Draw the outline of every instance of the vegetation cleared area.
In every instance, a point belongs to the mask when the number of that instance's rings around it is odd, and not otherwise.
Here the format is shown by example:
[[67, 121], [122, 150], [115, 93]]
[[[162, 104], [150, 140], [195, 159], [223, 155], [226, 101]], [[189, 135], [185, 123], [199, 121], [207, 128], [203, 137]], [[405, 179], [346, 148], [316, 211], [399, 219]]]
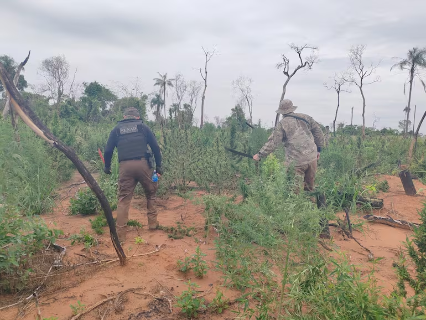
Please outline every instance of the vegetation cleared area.
[[[133, 234], [131, 244], [124, 247], [128, 264], [119, 266], [108, 236], [108, 224], [97, 198], [64, 155], [38, 137], [13, 113], [6, 113], [0, 123], [0, 318], [49, 319], [193, 319], [426, 319], [426, 207], [420, 209], [417, 221], [402, 221], [395, 210], [379, 211], [374, 201], [385, 197], [401, 171], [408, 169], [416, 179], [416, 187], [426, 182], [426, 141], [408, 128], [409, 110], [401, 131], [335, 123], [335, 131], [319, 160], [315, 192], [297, 194], [293, 168], [284, 166], [284, 152], [282, 148], [260, 162], [228, 152], [226, 147], [250, 155], [257, 153], [273, 130], [252, 121], [252, 102], [249, 89], [250, 82], [240, 78], [235, 84], [244, 99], [231, 110], [227, 118], [214, 124], [201, 121], [201, 127], [195, 125], [194, 114], [202, 86], [194, 82], [186, 82], [181, 75], [171, 80], [161, 73], [155, 81], [161, 92], [150, 97], [142, 93], [119, 94], [96, 82], [85, 83], [81, 97], [50, 87], [52, 95], [26, 92], [23, 78], [20, 91], [35, 113], [54, 135], [75, 151], [98, 182], [114, 211], [117, 205], [118, 160], [115, 153], [110, 175], [104, 175], [98, 149], [103, 150], [109, 134], [127, 107], [136, 107], [159, 141], [164, 161], [158, 198], [160, 229], [148, 234], [143, 207], [143, 191], [137, 188], [129, 223]], [[375, 277], [382, 259], [380, 249], [367, 247], [361, 239], [371, 228], [365, 215], [390, 216], [394, 223], [406, 223], [407, 238], [394, 255], [391, 287]], [[342, 236], [364, 257], [361, 265], [354, 263], [350, 254], [333, 241]], [[43, 61], [42, 70], [48, 75], [53, 65], [67, 68], [67, 62], [62, 56]], [[320, 240], [321, 221], [329, 220], [333, 239]], [[362, 58], [363, 47], [351, 50], [351, 62]], [[166, 92], [173, 92], [175, 97], [170, 108], [165, 104]], [[207, 65], [215, 53], [204, 51], [206, 56], [204, 77], [207, 78]], [[8, 60], [12, 77], [17, 71], [17, 64]], [[94, 287], [101, 291], [103, 296], [89, 294]], [[343, 79], [356, 83], [355, 74]], [[318, 206], [318, 198], [324, 196], [326, 202]], [[146, 115], [152, 111], [155, 119], [151, 122]], [[284, 74], [290, 73], [284, 59]], [[201, 99], [203, 109], [206, 89]], [[418, 188], [416, 200], [423, 191]], [[4, 55], [0, 61], [6, 65]]]

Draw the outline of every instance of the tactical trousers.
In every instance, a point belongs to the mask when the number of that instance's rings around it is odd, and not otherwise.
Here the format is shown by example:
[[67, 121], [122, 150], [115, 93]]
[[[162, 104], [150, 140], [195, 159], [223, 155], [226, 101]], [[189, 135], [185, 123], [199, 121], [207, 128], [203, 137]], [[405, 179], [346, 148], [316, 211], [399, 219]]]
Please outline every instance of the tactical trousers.
[[317, 160], [315, 160], [307, 164], [299, 166], [295, 166], [295, 170], [296, 178], [298, 178], [301, 183], [303, 180], [304, 186], [304, 190], [307, 191], [313, 191], [314, 189], [315, 179], [317, 168]]
[[133, 196], [134, 190], [138, 182], [142, 185], [147, 201], [147, 210], [148, 222], [151, 228], [152, 223], [157, 223], [157, 214], [155, 204], [155, 197], [158, 187], [158, 182], [152, 182], [152, 176], [153, 170], [150, 169], [146, 159], [139, 160], [129, 160], [120, 162], [119, 169], [119, 178], [118, 185], [119, 189], [118, 194], [117, 223], [116, 221], [117, 231], [120, 241], [125, 241], [130, 204]]

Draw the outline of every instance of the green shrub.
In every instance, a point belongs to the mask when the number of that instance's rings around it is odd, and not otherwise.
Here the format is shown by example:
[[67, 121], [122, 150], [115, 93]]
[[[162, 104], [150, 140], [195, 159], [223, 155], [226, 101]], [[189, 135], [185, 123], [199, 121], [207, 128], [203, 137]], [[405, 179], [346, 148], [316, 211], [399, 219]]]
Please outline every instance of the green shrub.
[[92, 229], [99, 235], [103, 234], [104, 232], [103, 228], [107, 226], [108, 226], [107, 220], [103, 214], [99, 214], [94, 220], [89, 220], [91, 224]]
[[210, 310], [215, 313], [220, 314], [222, 314], [224, 310], [228, 308], [229, 306], [229, 299], [227, 299], [221, 291], [217, 290], [216, 293], [216, 295], [212, 302], [208, 305], [209, 310]]
[[[87, 188], [79, 190], [76, 196], [70, 199], [70, 214], [73, 215], [81, 214], [84, 215], [90, 215], [98, 213], [101, 209], [100, 204], [96, 196], [91, 189]], [[117, 196], [117, 182], [106, 178], [100, 182], [100, 187], [103, 191], [109, 202], [112, 210], [116, 210], [118, 201]]]
[[[32, 256], [40, 252], [44, 246], [55, 241], [56, 237], [62, 232], [58, 230], [50, 230], [46, 225], [43, 220], [37, 217], [29, 216], [31, 217], [22, 216], [14, 207], [0, 207], [0, 291], [13, 291], [21, 289], [25, 286], [28, 275], [30, 271], [27, 263]], [[8, 278], [16, 278], [13, 280]]]
[[186, 316], [189, 319], [197, 317], [199, 311], [205, 309], [204, 300], [203, 298], [196, 298], [197, 291], [195, 289], [200, 287], [194, 283], [188, 282], [188, 289], [182, 293], [183, 294], [177, 297], [177, 306], [181, 308], [182, 311]]
[[91, 189], [86, 188], [84, 189], [80, 189], [77, 193], [76, 197], [70, 199], [70, 207], [71, 215], [75, 215], [79, 214], [86, 215], [92, 215], [97, 213], [100, 208], [99, 202], [96, 196]]
[[69, 240], [71, 240], [71, 245], [73, 245], [76, 243], [83, 243], [86, 249], [87, 249], [93, 246], [97, 246], [98, 244], [98, 240], [87, 232], [86, 232], [84, 228], [82, 228], [79, 234], [75, 234], [70, 236]]
[[201, 250], [199, 246], [197, 246], [195, 254], [190, 257], [185, 257], [184, 261], [178, 260], [178, 262], [177, 263], [180, 271], [185, 273], [192, 269], [194, 270], [195, 276], [202, 279], [207, 272], [208, 268], [206, 261], [201, 257], [207, 256]]

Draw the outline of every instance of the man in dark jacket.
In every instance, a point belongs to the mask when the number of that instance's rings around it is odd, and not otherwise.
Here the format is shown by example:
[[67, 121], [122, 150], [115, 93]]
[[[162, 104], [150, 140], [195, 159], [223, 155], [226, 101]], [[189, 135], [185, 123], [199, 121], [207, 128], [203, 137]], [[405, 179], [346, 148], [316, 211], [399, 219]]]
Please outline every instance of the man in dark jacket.
[[105, 165], [104, 172], [110, 175], [111, 161], [114, 150], [116, 147], [118, 152], [119, 168], [117, 222], [116, 220], [117, 232], [120, 242], [124, 242], [126, 238], [128, 215], [130, 205], [134, 190], [138, 182], [143, 186], [147, 201], [147, 207], [148, 225], [149, 229], [157, 229], [159, 224], [157, 220], [157, 214], [155, 206], [155, 197], [158, 186], [158, 182], [153, 182], [152, 177], [153, 171], [150, 166], [148, 158], [148, 150], [147, 146], [149, 145], [154, 155], [156, 164], [156, 170], [159, 177], [162, 173], [161, 164], [162, 158], [159, 146], [153, 133], [140, 119], [140, 114], [136, 108], [127, 108], [124, 112], [124, 120], [118, 122], [115, 128], [111, 132], [105, 150]]

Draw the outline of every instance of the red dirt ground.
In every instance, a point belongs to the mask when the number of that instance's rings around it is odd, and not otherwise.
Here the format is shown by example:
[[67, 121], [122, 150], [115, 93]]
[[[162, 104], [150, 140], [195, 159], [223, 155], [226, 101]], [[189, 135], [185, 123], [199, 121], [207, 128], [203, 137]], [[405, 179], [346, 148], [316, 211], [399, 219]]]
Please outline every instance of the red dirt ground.
[[[404, 247], [403, 244], [408, 236], [412, 235], [412, 231], [366, 221], [362, 216], [368, 213], [363, 213], [358, 216], [359, 220], [364, 220], [363, 232], [354, 231], [353, 236], [364, 246], [372, 251], [375, 258], [383, 258], [374, 265], [368, 258], [368, 252], [362, 248], [353, 240], [345, 239], [335, 228], [331, 227], [334, 244], [334, 246], [345, 252], [347, 256], [354, 265], [359, 265], [361, 270], [366, 272], [374, 267], [378, 285], [383, 288], [383, 292], [388, 293], [392, 291], [397, 279], [395, 270], [392, 266], [393, 262], [398, 261], [398, 255]], [[424, 207], [425, 194], [423, 190], [425, 187], [419, 180], [413, 180], [418, 193], [416, 196], [406, 196], [399, 177], [391, 176], [382, 176], [377, 178], [380, 180], [387, 179], [390, 188], [388, 193], [381, 193], [376, 197], [384, 200], [384, 208], [380, 210], [374, 210], [370, 213], [380, 216], [389, 216], [395, 219], [403, 220], [411, 222], [420, 222], [418, 212]], [[339, 215], [344, 219], [344, 213]], [[357, 219], [352, 219], [352, 223]]]
[[[195, 236], [177, 240], [169, 239], [166, 232], [160, 230], [148, 231], [146, 227], [145, 202], [142, 197], [136, 197], [132, 202], [129, 219], [135, 219], [145, 225], [142, 229], [129, 231], [124, 249], [128, 257], [134, 254], [148, 253], [154, 251], [157, 246], [161, 246], [160, 251], [149, 255], [130, 258], [124, 268], [117, 262], [112, 262], [102, 266], [85, 266], [66, 273], [66, 277], [47, 283], [47, 288], [40, 292], [40, 310], [43, 318], [56, 317], [61, 320], [72, 318], [71, 305], [76, 305], [80, 300], [87, 308], [104, 299], [114, 296], [127, 289], [141, 287], [137, 293], [127, 293], [123, 302], [124, 310], [120, 313], [110, 312], [108, 319], [181, 319], [178, 308], [174, 307], [172, 315], [167, 300], [159, 301], [150, 296], [137, 294], [142, 292], [149, 293], [157, 297], [166, 297], [171, 300], [187, 288], [185, 281], [190, 280], [200, 286], [200, 293], [209, 303], [214, 298], [216, 290], [220, 289], [231, 301], [242, 294], [222, 286], [221, 273], [214, 271], [214, 250], [213, 239], [216, 235], [212, 234], [206, 243], [204, 236], [204, 228], [203, 207], [173, 196], [166, 200], [158, 199], [159, 219], [162, 226], [176, 226], [176, 222], [181, 221], [185, 226], [197, 228]], [[106, 259], [116, 257], [108, 233], [97, 237], [100, 244], [87, 252], [82, 244], [70, 245], [69, 235], [78, 233], [83, 226], [89, 233], [94, 234], [88, 221], [94, 217], [68, 216], [69, 198], [82, 186], [66, 187], [83, 180], [77, 173], [72, 180], [66, 183], [60, 191], [61, 199], [52, 213], [42, 216], [49, 226], [63, 230], [66, 236], [56, 242], [68, 249], [63, 261], [70, 264], [91, 262], [91, 258]], [[397, 279], [392, 264], [397, 259], [397, 255], [407, 236], [411, 235], [412, 231], [366, 222], [363, 233], [354, 230], [354, 235], [363, 245], [371, 250], [376, 258], [383, 257], [375, 266], [378, 283], [386, 293], [391, 291]], [[413, 197], [405, 196], [399, 177], [385, 176], [391, 188], [388, 193], [379, 194], [378, 198], [384, 198], [384, 208], [374, 214], [415, 222], [419, 221], [417, 211], [421, 209], [424, 198], [423, 194]], [[365, 273], [373, 267], [373, 263], [367, 260], [367, 252], [352, 240], [345, 240], [335, 228], [331, 227], [334, 244], [332, 246], [339, 249], [349, 257], [350, 261], [359, 266]], [[177, 261], [193, 254], [198, 244], [206, 255], [210, 269], [204, 279], [197, 279], [191, 271], [186, 276], [177, 269]], [[0, 320], [15, 319], [18, 314], [18, 308], [14, 307], [0, 311]], [[23, 315], [19, 319], [34, 319], [37, 312], [35, 302], [27, 305]], [[224, 314], [217, 316], [200, 314], [200, 319], [234, 319], [235, 315], [227, 310]], [[16, 302], [20, 297], [0, 296], [0, 305]], [[80, 319], [101, 319], [102, 314], [96, 309]], [[134, 239], [139, 236], [145, 240], [145, 244], [137, 245]], [[418, 181], [414, 181], [418, 191], [425, 187]], [[111, 305], [107, 303], [98, 309], [103, 312]]]

